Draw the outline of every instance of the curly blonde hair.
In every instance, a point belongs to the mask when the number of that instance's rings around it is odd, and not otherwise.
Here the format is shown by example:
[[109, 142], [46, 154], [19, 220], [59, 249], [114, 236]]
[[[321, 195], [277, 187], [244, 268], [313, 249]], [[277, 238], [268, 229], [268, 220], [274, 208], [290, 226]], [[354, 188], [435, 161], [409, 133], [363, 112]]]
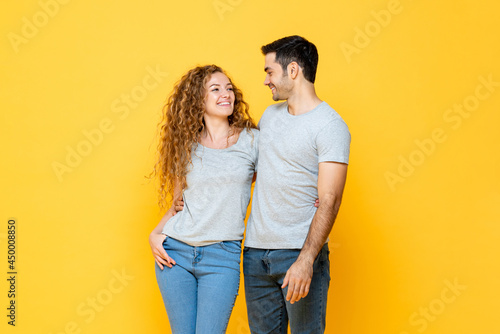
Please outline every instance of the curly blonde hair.
[[[194, 68], [187, 72], [174, 87], [173, 91], [168, 98], [162, 110], [162, 119], [159, 125], [160, 141], [158, 145], [158, 158], [152, 174], [159, 179], [159, 205], [163, 210], [169, 201], [173, 199], [176, 182], [183, 189], [187, 188], [186, 177], [188, 169], [188, 164], [192, 164], [191, 153], [198, 143], [202, 132], [205, 128], [204, 116], [204, 101], [206, 94], [205, 86], [211, 75], [217, 72], [227, 75], [221, 68], [215, 65], [208, 65]], [[234, 84], [229, 77], [235, 96], [233, 113], [227, 118], [232, 129], [238, 131], [242, 129], [249, 131], [256, 126], [249, 113], [249, 105], [243, 99], [242, 92]]]

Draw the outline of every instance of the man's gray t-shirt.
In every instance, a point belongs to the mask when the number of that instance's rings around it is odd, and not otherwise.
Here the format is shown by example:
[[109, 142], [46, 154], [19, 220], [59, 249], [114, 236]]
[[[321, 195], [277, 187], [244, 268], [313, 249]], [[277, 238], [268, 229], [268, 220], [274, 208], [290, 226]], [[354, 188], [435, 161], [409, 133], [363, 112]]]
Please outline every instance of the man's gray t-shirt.
[[347, 126], [339, 114], [325, 102], [321, 102], [317, 107], [307, 113], [296, 116], [289, 114], [287, 102], [269, 106], [261, 118], [259, 125], [260, 130], [257, 178], [252, 200], [251, 214], [247, 224], [245, 246], [264, 249], [301, 249], [307, 236], [312, 219], [316, 211], [314, 204], [318, 196], [317, 185], [319, 162], [329, 162], [348, 163], [350, 148], [350, 134]]
[[251, 128], [251, 134], [244, 129], [240, 134], [237, 142], [228, 148], [224, 149], [211, 149], [198, 144], [196, 148], [192, 153], [192, 164], [186, 178], [188, 187], [183, 191], [184, 209], [171, 218], [164, 226], [162, 233], [193, 246], [203, 246], [227, 240], [242, 240], [245, 227], [244, 222], [251, 193], [251, 186], [257, 160], [259, 131]]

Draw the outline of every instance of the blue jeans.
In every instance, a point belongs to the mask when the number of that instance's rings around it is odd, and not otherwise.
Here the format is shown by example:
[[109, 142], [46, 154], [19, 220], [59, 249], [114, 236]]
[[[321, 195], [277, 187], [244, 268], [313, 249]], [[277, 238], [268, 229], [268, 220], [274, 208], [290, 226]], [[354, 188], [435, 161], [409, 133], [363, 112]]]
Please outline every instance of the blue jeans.
[[252, 334], [286, 334], [289, 322], [292, 334], [319, 333], [324, 333], [325, 327], [327, 298], [330, 279], [330, 269], [328, 244], [325, 244], [315, 260], [313, 267], [313, 275], [309, 293], [306, 297], [292, 304], [285, 299], [288, 287], [281, 289], [282, 283], [288, 269], [296, 261], [301, 249], [286, 249], [270, 250], [244, 247], [243, 265], [245, 292], [250, 329]]
[[236, 297], [238, 293], [240, 273], [241, 241], [226, 241], [200, 247], [194, 247], [172, 238], [167, 237], [162, 245], [172, 259], [178, 263], [171, 268], [166, 267], [162, 270], [156, 265], [156, 276], [167, 313], [172, 333], [187, 334], [216, 334], [225, 333]]

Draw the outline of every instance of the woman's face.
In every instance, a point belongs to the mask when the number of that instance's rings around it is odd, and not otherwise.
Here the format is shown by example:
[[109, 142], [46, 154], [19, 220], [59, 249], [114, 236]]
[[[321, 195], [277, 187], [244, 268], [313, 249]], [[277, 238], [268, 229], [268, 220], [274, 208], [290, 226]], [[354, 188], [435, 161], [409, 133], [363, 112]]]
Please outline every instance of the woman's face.
[[233, 112], [235, 97], [232, 85], [227, 76], [220, 72], [214, 72], [211, 76], [205, 86], [206, 93], [204, 102], [205, 110], [205, 116], [224, 117], [230, 116]]

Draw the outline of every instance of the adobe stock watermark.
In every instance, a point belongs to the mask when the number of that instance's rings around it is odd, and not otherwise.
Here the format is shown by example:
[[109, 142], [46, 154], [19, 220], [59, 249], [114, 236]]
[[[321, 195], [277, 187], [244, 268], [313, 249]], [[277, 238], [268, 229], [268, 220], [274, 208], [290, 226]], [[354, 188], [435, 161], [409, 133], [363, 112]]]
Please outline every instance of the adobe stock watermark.
[[395, 191], [397, 185], [404, 182], [405, 180], [413, 175], [418, 167], [424, 164], [427, 159], [436, 152], [437, 147], [448, 139], [449, 128], [455, 131], [459, 129], [465, 120], [471, 117], [473, 113], [479, 108], [482, 102], [490, 98], [495, 92], [500, 83], [493, 80], [493, 73], [486, 76], [479, 76], [478, 80], [479, 82], [473, 93], [465, 97], [461, 103], [457, 103], [445, 110], [442, 117], [446, 125], [434, 128], [426, 138], [414, 140], [414, 149], [408, 154], [398, 156], [399, 163], [397, 168], [393, 171], [386, 171], [384, 175], [386, 181], [391, 191]]
[[223, 21], [227, 12], [233, 12], [236, 7], [240, 5], [243, 1], [244, 0], [214, 0], [212, 3], [213, 6], [221, 21]]
[[391, 23], [394, 16], [401, 14], [403, 7], [399, 0], [389, 0], [386, 6], [386, 9], [382, 9], [377, 11], [373, 10], [370, 13], [372, 19], [365, 23], [363, 29], [355, 25], [354, 30], [355, 34], [352, 43], [341, 42], [339, 46], [348, 64], [350, 64], [352, 60], [352, 56], [359, 53], [370, 45], [373, 39], [380, 35], [383, 30]]
[[58, 161], [53, 161], [51, 166], [59, 182], [63, 181], [65, 175], [74, 171], [77, 167], [81, 165], [85, 157], [87, 157], [92, 153], [94, 149], [102, 144], [105, 138], [115, 130], [118, 121], [123, 121], [129, 117], [130, 113], [135, 109], [146, 99], [150, 92], [158, 88], [168, 75], [168, 73], [164, 72], [156, 64], [156, 68], [146, 66], [146, 73], [142, 79], [141, 83], [131, 88], [129, 92], [123, 93], [111, 102], [110, 108], [112, 113], [117, 119], [113, 120], [113, 117], [105, 117], [99, 121], [95, 127], [90, 129], [83, 129], [81, 132], [83, 138], [72, 146], [68, 145], [65, 147], [66, 153], [65, 158], [62, 162]]
[[107, 283], [105, 287], [93, 294], [77, 305], [76, 310], [77, 320], [68, 321], [62, 328], [48, 333], [49, 334], [77, 334], [82, 333], [83, 325], [87, 325], [96, 319], [97, 315], [105, 310], [108, 305], [114, 300], [115, 296], [123, 292], [130, 282], [134, 280], [134, 276], [128, 275], [123, 268], [121, 272], [114, 270], [111, 271], [112, 278]]
[[[428, 328], [431, 323], [437, 320], [440, 315], [444, 313], [449, 306], [457, 301], [457, 299], [468, 287], [459, 283], [457, 278], [455, 278], [452, 283], [450, 280], [444, 280], [444, 287], [441, 291], [439, 297], [433, 299], [426, 305], [411, 314], [408, 321], [413, 330], [419, 333], [423, 333]], [[408, 331], [402, 331], [398, 334], [412, 334]]]
[[18, 53], [21, 45], [29, 43], [29, 41], [36, 37], [39, 33], [40, 29], [44, 28], [50, 21], [53, 18], [58, 14], [61, 8], [61, 5], [66, 5], [72, 0], [39, 0], [38, 2], [39, 8], [31, 18], [24, 16], [21, 20], [21, 24], [20, 33], [10, 32], [6, 35], [15, 53]]

